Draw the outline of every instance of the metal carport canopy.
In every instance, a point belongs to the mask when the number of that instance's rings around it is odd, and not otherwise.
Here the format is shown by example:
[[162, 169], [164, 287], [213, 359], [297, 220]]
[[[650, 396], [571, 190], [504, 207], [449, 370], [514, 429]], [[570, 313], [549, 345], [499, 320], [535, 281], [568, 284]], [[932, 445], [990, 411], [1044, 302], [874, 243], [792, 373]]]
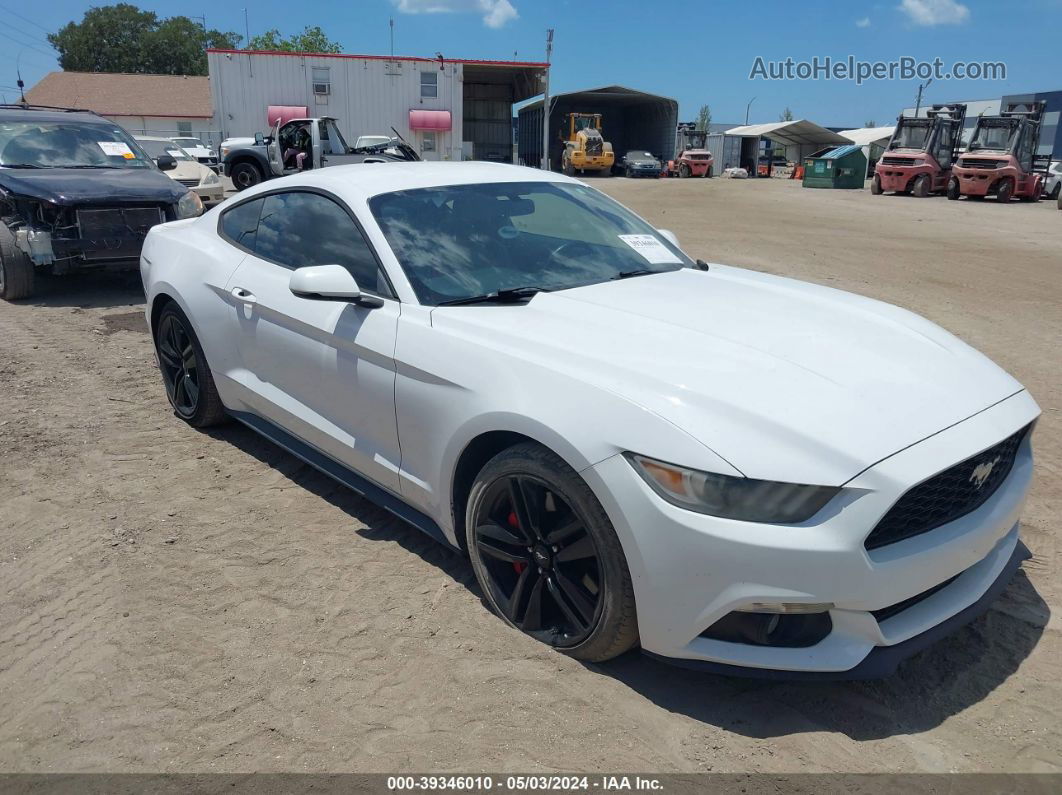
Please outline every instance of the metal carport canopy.
[[727, 131], [726, 135], [742, 137], [765, 137], [785, 146], [812, 146], [821, 147], [832, 144], [845, 144], [850, 143], [849, 139], [807, 120], [795, 120], [782, 122], [735, 127]]

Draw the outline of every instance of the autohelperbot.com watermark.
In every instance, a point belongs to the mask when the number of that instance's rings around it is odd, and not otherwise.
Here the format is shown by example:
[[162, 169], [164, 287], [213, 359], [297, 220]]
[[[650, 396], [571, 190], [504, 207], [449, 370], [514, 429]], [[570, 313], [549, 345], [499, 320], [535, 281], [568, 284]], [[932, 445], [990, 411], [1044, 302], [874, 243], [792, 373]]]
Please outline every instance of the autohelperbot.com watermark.
[[909, 55], [886, 61], [865, 61], [850, 55], [843, 58], [828, 56], [816, 56], [809, 60], [798, 61], [790, 57], [783, 60], [768, 60], [759, 55], [755, 60], [749, 74], [749, 80], [824, 80], [853, 81], [860, 85], [873, 80], [1001, 80], [1007, 79], [1007, 64], [1001, 61], [958, 61], [947, 65], [939, 56], [931, 61], [921, 60]]

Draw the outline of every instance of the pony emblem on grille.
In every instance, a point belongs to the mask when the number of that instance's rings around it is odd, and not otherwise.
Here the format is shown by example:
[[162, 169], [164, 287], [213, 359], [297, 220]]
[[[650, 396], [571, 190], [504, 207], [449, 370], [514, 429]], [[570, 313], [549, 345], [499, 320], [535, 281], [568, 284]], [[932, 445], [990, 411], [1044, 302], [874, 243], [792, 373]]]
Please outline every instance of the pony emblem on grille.
[[973, 470], [968, 480], [973, 483], [977, 489], [981, 489], [986, 481], [990, 476], [995, 465], [1001, 461], [1000, 455], [991, 461], [980, 462]]

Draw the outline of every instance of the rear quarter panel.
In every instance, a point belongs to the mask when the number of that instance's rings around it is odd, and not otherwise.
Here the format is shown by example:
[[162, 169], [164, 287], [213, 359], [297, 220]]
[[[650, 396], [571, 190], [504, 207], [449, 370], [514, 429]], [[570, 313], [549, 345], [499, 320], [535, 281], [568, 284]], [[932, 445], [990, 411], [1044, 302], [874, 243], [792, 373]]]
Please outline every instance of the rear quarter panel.
[[141, 275], [145, 291], [147, 320], [151, 323], [153, 310], [160, 301], [170, 299], [176, 302], [189, 319], [207, 358], [223, 401], [231, 407], [234, 395], [231, 374], [239, 365], [235, 333], [236, 307], [226, 288], [228, 281], [245, 256], [244, 252], [220, 238], [217, 233], [218, 210], [214, 209], [198, 218], [157, 225], [149, 231], [141, 255]]

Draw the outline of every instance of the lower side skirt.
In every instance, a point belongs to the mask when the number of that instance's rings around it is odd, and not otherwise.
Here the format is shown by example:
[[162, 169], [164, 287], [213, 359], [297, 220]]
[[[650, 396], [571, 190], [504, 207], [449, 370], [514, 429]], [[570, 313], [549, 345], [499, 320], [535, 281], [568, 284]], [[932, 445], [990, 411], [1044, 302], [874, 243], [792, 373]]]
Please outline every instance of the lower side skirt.
[[229, 411], [230, 416], [316, 469], [376, 504], [440, 542], [451, 548], [455, 548], [435, 521], [425, 514], [410, 506], [391, 491], [356, 473], [331, 457], [272, 423], [253, 413], [240, 411]]

